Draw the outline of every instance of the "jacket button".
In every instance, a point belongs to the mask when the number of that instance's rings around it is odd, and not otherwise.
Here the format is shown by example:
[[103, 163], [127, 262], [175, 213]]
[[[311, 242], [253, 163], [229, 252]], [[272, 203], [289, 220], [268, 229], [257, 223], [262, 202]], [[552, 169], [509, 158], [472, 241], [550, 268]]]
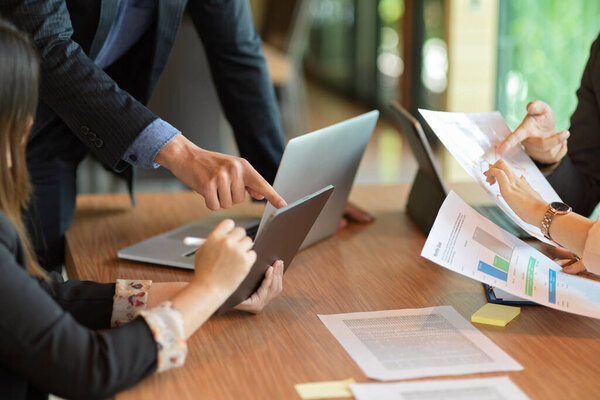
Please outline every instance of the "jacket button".
[[95, 133], [90, 131], [88, 135], [87, 135], [90, 140], [93, 141], [95, 140], [97, 136], [96, 135]]
[[94, 141], [94, 145], [98, 148], [101, 148], [103, 145], [103, 140], [98, 138]]
[[87, 135], [88, 134], [90, 130], [88, 126], [83, 125], [82, 127], [81, 125], [80, 132], [85, 135]]
[[137, 157], [135, 154], [130, 154], [129, 157], [130, 160], [134, 162], [137, 161], [138, 158]]

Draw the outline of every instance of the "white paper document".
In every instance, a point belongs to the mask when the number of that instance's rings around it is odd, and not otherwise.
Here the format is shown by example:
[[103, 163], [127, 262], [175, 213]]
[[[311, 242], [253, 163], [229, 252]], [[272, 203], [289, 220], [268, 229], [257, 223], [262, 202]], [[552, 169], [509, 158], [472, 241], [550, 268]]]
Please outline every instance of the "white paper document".
[[600, 319], [600, 282], [568, 274], [562, 272], [560, 266], [537, 250], [502, 229], [478, 213], [461, 199], [456, 193], [450, 192], [439, 211], [421, 254], [424, 257], [444, 267], [481, 282], [491, 285], [521, 298], [557, 309]]
[[498, 206], [522, 228], [531, 235], [544, 242], [555, 246], [556, 244], [546, 239], [541, 232], [540, 228], [525, 222], [515, 214], [502, 197], [497, 184], [490, 186], [485, 180], [483, 173], [488, 170], [489, 165], [502, 158], [509, 164], [517, 175], [522, 175], [547, 203], [561, 200], [549, 183], [530, 158], [518, 145], [501, 157], [496, 153], [495, 146], [499, 145], [511, 132], [504, 120], [499, 112], [477, 113], [461, 113], [439, 112], [420, 109], [421, 113], [436, 135], [452, 155], [468, 173], [490, 196]]
[[495, 377], [489, 378], [450, 380], [430, 380], [411, 382], [392, 383], [352, 384], [350, 386], [356, 400], [482, 400], [525, 400], [529, 398], [507, 377]]
[[380, 380], [389, 380], [448, 375], [455, 375], [484, 372], [522, 370], [521, 366], [501, 349], [468, 322], [449, 305], [427, 308], [326, 315], [318, 315], [320, 319], [368, 377]]

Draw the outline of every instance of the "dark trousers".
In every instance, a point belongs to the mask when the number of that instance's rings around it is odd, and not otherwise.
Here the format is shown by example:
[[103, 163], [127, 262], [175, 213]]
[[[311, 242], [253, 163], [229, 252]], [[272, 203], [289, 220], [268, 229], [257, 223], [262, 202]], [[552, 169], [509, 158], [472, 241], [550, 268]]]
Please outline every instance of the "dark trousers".
[[32, 198], [28, 207], [24, 214], [26, 224], [36, 253], [41, 266], [50, 271], [60, 271], [61, 267], [64, 262], [64, 234], [72, 223], [75, 206], [76, 192], [76, 170], [78, 165], [88, 152], [87, 148], [60, 120], [55, 119], [41, 131], [29, 140], [27, 147], [27, 163], [33, 187]]

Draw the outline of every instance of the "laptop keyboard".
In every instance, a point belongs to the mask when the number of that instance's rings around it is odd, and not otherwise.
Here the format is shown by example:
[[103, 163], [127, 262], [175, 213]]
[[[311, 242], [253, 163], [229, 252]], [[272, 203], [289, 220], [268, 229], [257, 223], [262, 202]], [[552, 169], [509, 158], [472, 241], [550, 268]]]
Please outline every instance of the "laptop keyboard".
[[[260, 224], [256, 224], [246, 228], [246, 235], [248, 236], [254, 241], [258, 231], [259, 225]], [[195, 255], [195, 252], [199, 249], [195, 249], [185, 254], [184, 253], [184, 257], [191, 257]]]
[[521, 239], [531, 239], [532, 237], [525, 231], [513, 222], [513, 220], [507, 215], [497, 206], [474, 206], [473, 208], [485, 217], [489, 219], [505, 230], [517, 237]]
[[258, 231], [259, 225], [260, 224], [256, 224], [246, 228], [246, 235], [248, 236], [254, 241]]

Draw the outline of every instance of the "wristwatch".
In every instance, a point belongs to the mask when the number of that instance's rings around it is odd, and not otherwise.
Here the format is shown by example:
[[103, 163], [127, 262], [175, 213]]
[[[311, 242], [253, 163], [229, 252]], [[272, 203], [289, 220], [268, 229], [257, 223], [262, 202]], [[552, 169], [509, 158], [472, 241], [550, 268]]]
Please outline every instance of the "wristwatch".
[[566, 204], [561, 202], [553, 202], [549, 204], [549, 205], [547, 210], [544, 215], [541, 225], [541, 231], [545, 238], [553, 241], [553, 240], [550, 234], [550, 228], [553, 218], [557, 215], [564, 215], [570, 213], [572, 210], [572, 208]]

